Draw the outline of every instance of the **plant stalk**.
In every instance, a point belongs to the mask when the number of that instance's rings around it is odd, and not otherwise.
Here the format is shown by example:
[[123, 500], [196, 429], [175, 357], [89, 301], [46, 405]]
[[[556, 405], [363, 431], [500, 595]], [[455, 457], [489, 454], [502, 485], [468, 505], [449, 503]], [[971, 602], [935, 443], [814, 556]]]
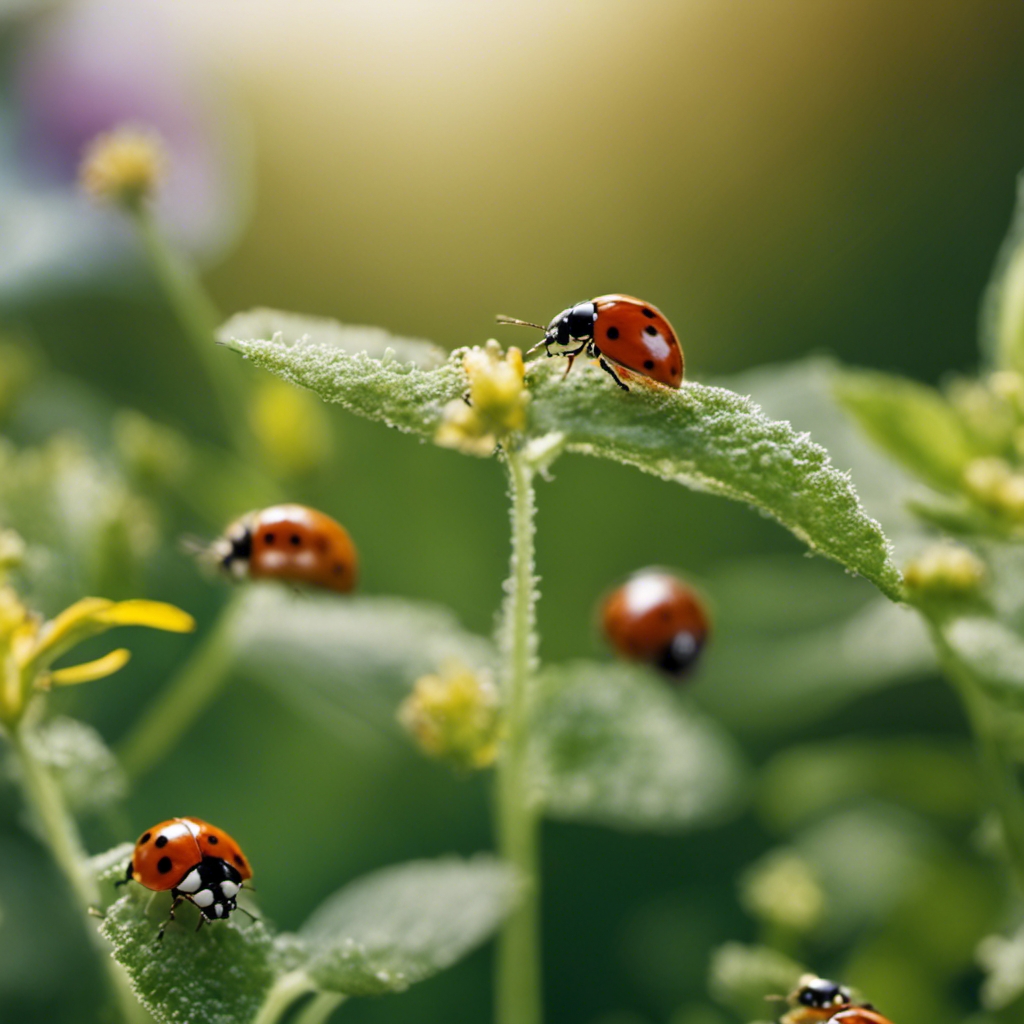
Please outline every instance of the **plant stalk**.
[[498, 845], [501, 855], [519, 870], [527, 886], [521, 903], [507, 919], [500, 934], [497, 955], [496, 1024], [539, 1024], [542, 1019], [539, 944], [538, 814], [529, 797], [527, 771], [528, 746], [537, 644], [535, 619], [536, 581], [534, 574], [534, 513], [533, 468], [514, 451], [505, 454], [510, 483], [512, 540], [510, 577], [506, 585], [501, 650], [502, 657], [505, 734], [497, 769], [496, 790]]
[[234, 368], [215, 345], [216, 331], [223, 318], [203, 288], [190, 266], [172, 249], [148, 205], [143, 202], [130, 207], [129, 212], [145, 252], [161, 288], [181, 328], [201, 363], [216, 401], [222, 428], [240, 455], [251, 448], [251, 441], [241, 414], [242, 396], [231, 373]]
[[[99, 888], [88, 868], [88, 860], [73, 819], [65, 806], [62, 793], [47, 768], [37, 757], [22, 722], [11, 728], [9, 739], [18, 764], [20, 782], [25, 798], [41, 828], [42, 836], [56, 864], [68, 883], [83, 919], [97, 910], [100, 900]], [[119, 1018], [126, 1023], [147, 1019], [131, 990], [123, 970], [110, 954], [110, 950], [94, 927], [86, 927], [87, 932], [107, 980]]]
[[263, 1003], [252, 1024], [277, 1024], [296, 1001], [303, 996], [317, 991], [315, 984], [303, 970], [297, 969], [278, 977], [269, 990]]
[[206, 707], [218, 694], [228, 678], [233, 659], [232, 631], [244, 593], [240, 590], [230, 598], [213, 627], [198, 645], [175, 677], [137, 721], [118, 751], [122, 767], [130, 778], [135, 779], [143, 775], [162, 760]]
[[929, 620], [930, 631], [944, 671], [960, 697], [975, 740], [986, 788], [1001, 822], [1003, 837], [1011, 875], [1020, 893], [1024, 895], [1024, 795], [1012, 759], [1008, 757], [997, 733], [997, 726], [983, 688], [968, 665], [961, 661], [945, 640], [937, 623]]

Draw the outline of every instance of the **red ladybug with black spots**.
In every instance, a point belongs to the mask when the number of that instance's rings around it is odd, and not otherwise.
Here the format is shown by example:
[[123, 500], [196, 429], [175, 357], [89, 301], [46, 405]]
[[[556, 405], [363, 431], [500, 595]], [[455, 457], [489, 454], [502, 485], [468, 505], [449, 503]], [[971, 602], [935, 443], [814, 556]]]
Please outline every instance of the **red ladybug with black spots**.
[[621, 294], [609, 294], [575, 304], [556, 316], [546, 328], [541, 325], [504, 316], [497, 317], [499, 323], [533, 327], [545, 331], [545, 336], [530, 352], [543, 346], [547, 356], [568, 356], [567, 374], [576, 357], [584, 353], [590, 358], [596, 358], [601, 366], [623, 390], [631, 390], [622, 378], [630, 373], [645, 377], [672, 388], [680, 388], [684, 372], [684, 355], [676, 334], [666, 318], [656, 307], [637, 298]]
[[236, 579], [273, 579], [349, 593], [355, 587], [358, 576], [358, 555], [349, 534], [341, 524], [322, 512], [299, 504], [282, 504], [247, 513], [230, 524], [222, 537], [211, 545], [210, 555], [225, 572]]
[[226, 919], [237, 907], [237, 895], [244, 881], [252, 877], [252, 870], [239, 845], [225, 832], [199, 818], [172, 818], [148, 829], [137, 840], [125, 878], [119, 885], [133, 880], [154, 891], [170, 891], [174, 897], [169, 917], [156, 936], [162, 938], [167, 925], [174, 920], [175, 909], [183, 899], [193, 903], [201, 912], [198, 928], [206, 920]]

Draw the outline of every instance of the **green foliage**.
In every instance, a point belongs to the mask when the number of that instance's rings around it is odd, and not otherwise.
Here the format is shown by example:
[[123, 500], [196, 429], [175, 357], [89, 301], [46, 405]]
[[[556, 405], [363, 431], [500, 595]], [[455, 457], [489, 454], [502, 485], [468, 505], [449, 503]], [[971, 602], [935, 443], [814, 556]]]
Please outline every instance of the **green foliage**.
[[963, 483], [964, 472], [971, 459], [981, 454], [954, 410], [941, 394], [931, 388], [906, 379], [877, 372], [847, 371], [836, 375], [836, 392], [841, 403], [856, 419], [868, 436], [899, 463], [940, 491], [959, 491]]
[[973, 677], [993, 696], [1019, 705], [1024, 699], [1024, 641], [1017, 632], [993, 617], [981, 614], [952, 617], [941, 624], [942, 636], [959, 662], [967, 667]]
[[1019, 176], [1017, 184], [1017, 200], [1010, 227], [997, 258], [983, 302], [980, 328], [982, 352], [993, 366], [1024, 372], [1024, 176]]
[[689, 702], [672, 692], [667, 683], [644, 669], [582, 662], [548, 669], [542, 674], [531, 739], [532, 745], [530, 771], [531, 797], [551, 816], [613, 825], [621, 828], [671, 830], [709, 824], [727, 815], [739, 802], [744, 779], [743, 765], [731, 741], [706, 717], [697, 713]]
[[[519, 883], [511, 869], [492, 858], [482, 857], [467, 861], [455, 859], [416, 862], [378, 872], [343, 889], [320, 907], [298, 933], [277, 935], [262, 921], [207, 923], [195, 934], [199, 910], [183, 903], [159, 944], [154, 939], [169, 910], [169, 894], [154, 895], [134, 884], [106, 910], [100, 931], [112, 943], [114, 958], [124, 966], [139, 1000], [161, 1024], [243, 1024], [256, 1019], [281, 988], [295, 996], [318, 990], [348, 997], [399, 992], [456, 962], [491, 933], [518, 899]], [[92, 864], [101, 877], [124, 876], [127, 857], [123, 845]]]
[[323, 904], [297, 934], [308, 953], [305, 970], [320, 988], [347, 995], [373, 995], [400, 991], [450, 966], [490, 935], [517, 900], [519, 885], [511, 869], [495, 859], [483, 856], [467, 861], [455, 859], [417, 862], [381, 871], [342, 890]]
[[[831, 465], [826, 451], [784, 422], [769, 420], [752, 400], [719, 388], [689, 382], [676, 391], [637, 380], [628, 394], [614, 388], [602, 372], [581, 366], [563, 380], [557, 367], [541, 361], [531, 364], [528, 385], [532, 400], [527, 437], [557, 436], [567, 450], [613, 459], [686, 486], [743, 501], [778, 520], [812, 548], [871, 580], [894, 600], [900, 593], [900, 578], [879, 525], [866, 515], [847, 476]], [[264, 312], [263, 319], [230, 321], [220, 332], [225, 343], [257, 364], [360, 414], [432, 438], [447, 402], [459, 398], [468, 387], [458, 350], [438, 369], [422, 370], [410, 362], [375, 359], [364, 351], [349, 353], [336, 342], [352, 330], [350, 346], [357, 345], [360, 329]]]
[[1001, 1010], [1011, 1005], [1024, 996], [1024, 926], [1008, 938], [996, 935], [987, 937], [979, 947], [978, 958], [986, 972], [986, 977], [981, 989], [982, 1004], [989, 1010]]
[[779, 999], [793, 989], [804, 968], [793, 959], [774, 949], [764, 946], [749, 946], [736, 942], [729, 942], [713, 951], [709, 966], [709, 990], [716, 1000], [731, 1008], [744, 1020], [763, 1020], [778, 1017]]

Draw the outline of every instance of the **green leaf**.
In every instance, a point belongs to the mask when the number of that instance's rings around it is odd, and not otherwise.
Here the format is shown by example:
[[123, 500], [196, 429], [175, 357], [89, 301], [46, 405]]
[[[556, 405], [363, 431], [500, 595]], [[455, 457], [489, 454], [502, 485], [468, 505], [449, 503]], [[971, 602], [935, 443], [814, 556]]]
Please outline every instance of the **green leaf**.
[[36, 754], [48, 768], [60, 786], [70, 808], [78, 815], [96, 814], [109, 808], [125, 797], [127, 786], [126, 779], [115, 757], [97, 732], [85, 723], [66, 717], [60, 717], [43, 724], [30, 738]]
[[629, 393], [609, 387], [606, 373], [587, 367], [572, 372], [563, 382], [557, 366], [534, 367], [531, 376], [532, 432], [561, 434], [568, 450], [609, 458], [683, 485], [748, 503], [779, 521], [807, 545], [869, 579], [892, 599], [899, 599], [901, 580], [880, 525], [866, 514], [847, 475], [833, 466], [826, 451], [785, 422], [768, 419], [752, 399], [717, 387], [687, 382], [677, 391], [636, 381]]
[[542, 674], [535, 715], [530, 763], [532, 797], [549, 816], [636, 829], [672, 830], [709, 824], [729, 815], [739, 804], [744, 772], [734, 745], [708, 718], [699, 714], [664, 681], [641, 668], [580, 662], [551, 669]]
[[[563, 381], [562, 367], [544, 358], [530, 364], [527, 383], [532, 397], [527, 438], [557, 437], [569, 450], [613, 459], [686, 486], [746, 502], [778, 520], [811, 547], [871, 580], [890, 597], [899, 598], [900, 578], [879, 525], [866, 515], [847, 476], [831, 465], [826, 451], [784, 422], [769, 420], [752, 400], [719, 388], [688, 382], [678, 391], [636, 379], [628, 393], [620, 391], [599, 368], [579, 364]], [[281, 314], [263, 313], [251, 321], [247, 315], [228, 322], [220, 333], [223, 342], [252, 362], [357, 413], [427, 438], [434, 437], [445, 404], [464, 395], [467, 385], [460, 349], [441, 367], [425, 370], [410, 362], [376, 359], [366, 351], [345, 351], [335, 339], [345, 336], [350, 350], [359, 345], [360, 330], [331, 323], [290, 317], [285, 331]]]
[[845, 371], [837, 375], [836, 390], [839, 400], [873, 441], [901, 464], [936, 489], [956, 493], [962, 489], [964, 472], [969, 462], [980, 454], [954, 409], [937, 390], [910, 380], [877, 372]]
[[998, 620], [982, 614], [955, 617], [943, 622], [940, 627], [943, 638], [957, 658], [993, 697], [1018, 703], [1024, 700], [1024, 639]]
[[781, 952], [765, 946], [750, 946], [735, 942], [729, 942], [712, 951], [709, 966], [709, 989], [716, 1001], [730, 1007], [742, 1018], [764, 1020], [780, 1007], [777, 1002], [768, 1002], [791, 991], [806, 968]]
[[366, 716], [391, 723], [395, 705], [418, 677], [435, 671], [448, 661], [459, 661], [473, 668], [492, 664], [495, 655], [489, 642], [463, 629], [450, 611], [438, 606], [392, 598], [350, 597], [294, 593], [276, 585], [255, 585], [242, 596], [231, 626], [238, 671], [301, 706], [319, 713], [326, 708], [358, 711]]
[[254, 1018], [272, 984], [277, 969], [270, 935], [261, 921], [239, 924], [232, 920], [205, 925], [198, 933], [194, 932], [200, 911], [186, 903], [175, 912], [179, 924], [170, 925], [159, 944], [155, 938], [170, 909], [170, 893], [154, 894], [137, 885], [130, 885], [127, 892], [108, 908], [99, 930], [113, 945], [113, 957], [126, 969], [131, 987], [145, 1008], [162, 1024], [241, 1024]]
[[258, 366], [316, 393], [325, 401], [339, 403], [351, 411], [426, 438], [432, 437], [445, 403], [464, 394], [467, 384], [459, 355], [445, 360], [445, 352], [429, 342], [393, 336], [379, 328], [343, 325], [335, 321], [263, 309], [236, 315], [218, 331], [221, 342]]
[[[732, 728], [749, 734], [791, 730], [827, 715], [863, 696], [906, 680], [922, 677], [936, 668], [931, 641], [918, 615], [908, 608], [877, 599], [830, 623], [797, 631], [773, 630], [761, 622], [761, 632], [743, 628], [743, 623], [723, 622], [714, 639], [714, 655], [705, 658], [700, 693], [704, 704]], [[759, 590], [753, 579], [748, 592], [790, 593], [776, 582]]]
[[309, 952], [304, 970], [321, 989], [347, 995], [371, 995], [398, 992], [450, 966], [489, 936], [497, 927], [518, 899], [519, 884], [512, 868], [490, 857], [480, 857], [467, 861], [456, 859], [417, 862], [381, 871], [350, 885], [326, 901], [302, 928], [298, 936]]
[[981, 347], [991, 364], [998, 368], [1010, 369], [1024, 373], [1024, 175], [1020, 175], [1017, 182], [1017, 199], [1009, 230], [998, 255], [982, 304], [980, 331]]

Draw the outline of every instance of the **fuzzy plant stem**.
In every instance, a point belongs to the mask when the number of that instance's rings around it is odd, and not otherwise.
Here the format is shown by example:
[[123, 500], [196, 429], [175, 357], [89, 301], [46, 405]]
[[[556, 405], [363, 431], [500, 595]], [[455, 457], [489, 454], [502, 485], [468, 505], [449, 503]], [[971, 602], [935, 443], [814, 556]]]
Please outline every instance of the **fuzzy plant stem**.
[[534, 513], [533, 468], [516, 452], [508, 452], [505, 457], [510, 482], [512, 543], [510, 578], [507, 582], [501, 638], [505, 732], [502, 751], [497, 767], [496, 791], [498, 844], [501, 855], [519, 870], [527, 886], [521, 905], [506, 919], [499, 940], [497, 963], [496, 1024], [539, 1024], [542, 1018], [539, 943], [538, 815], [529, 797], [527, 775], [528, 744], [537, 643], [535, 618], [536, 580], [534, 574]]
[[218, 619], [176, 675], [136, 723], [118, 750], [122, 767], [130, 778], [135, 779], [143, 775], [161, 761], [219, 692], [229, 677], [233, 656], [232, 633], [244, 591], [238, 590], [222, 610]]
[[203, 288], [191, 267], [169, 245], [149, 206], [141, 201], [129, 210], [144, 250], [157, 279], [182, 330], [202, 364], [217, 404], [222, 428], [238, 452], [243, 453], [251, 447], [251, 440], [246, 430], [241, 412], [241, 394], [232, 375], [234, 367], [215, 344], [216, 330], [223, 318]]
[[930, 631], [944, 671], [960, 697], [977, 747], [986, 790], [999, 817], [1010, 871], [1020, 893], [1024, 895], [1024, 798], [1014, 763], [1007, 755], [998, 733], [998, 725], [980, 682], [946, 642], [937, 624], [929, 621]]
[[286, 1016], [295, 1002], [299, 999], [316, 991], [316, 986], [303, 970], [296, 970], [279, 976], [269, 990], [259, 1011], [251, 1024], [275, 1024]]
[[[62, 793], [45, 765], [38, 758], [23, 723], [11, 728], [9, 737], [19, 770], [19, 780], [26, 800], [39, 824], [42, 836], [56, 864], [67, 881], [84, 922], [98, 907], [100, 896], [98, 887], [88, 868], [88, 861], [73, 819], [65, 806]], [[127, 1024], [147, 1019], [131, 990], [124, 972], [111, 956], [110, 951], [94, 927], [87, 930], [107, 979], [119, 1019]]]

